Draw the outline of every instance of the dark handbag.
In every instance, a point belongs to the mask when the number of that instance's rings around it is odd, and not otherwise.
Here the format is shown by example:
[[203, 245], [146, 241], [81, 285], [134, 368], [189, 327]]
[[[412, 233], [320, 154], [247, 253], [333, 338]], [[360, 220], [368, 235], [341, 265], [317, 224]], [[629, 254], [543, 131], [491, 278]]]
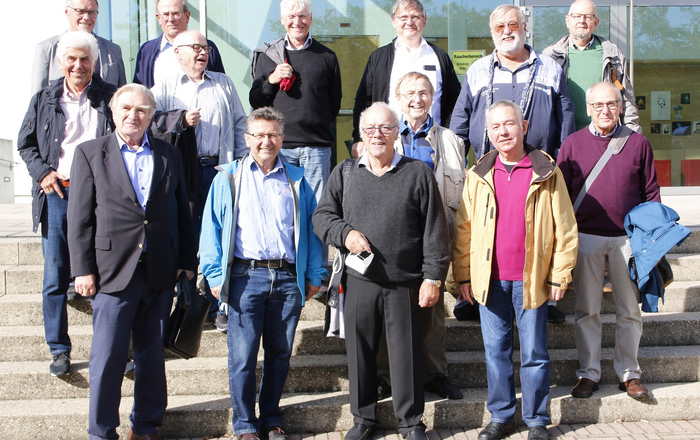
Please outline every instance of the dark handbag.
[[197, 294], [192, 294], [186, 273], [181, 272], [177, 285], [177, 299], [175, 307], [167, 322], [164, 335], [164, 348], [182, 359], [188, 359], [196, 356], [200, 347], [204, 324], [208, 314], [210, 303], [204, 296]]

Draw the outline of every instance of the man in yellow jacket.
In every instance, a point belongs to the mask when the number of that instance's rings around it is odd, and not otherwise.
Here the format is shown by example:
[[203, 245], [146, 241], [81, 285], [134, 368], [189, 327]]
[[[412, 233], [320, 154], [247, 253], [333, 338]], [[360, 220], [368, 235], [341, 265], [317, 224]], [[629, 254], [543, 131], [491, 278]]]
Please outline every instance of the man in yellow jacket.
[[550, 156], [524, 143], [528, 125], [518, 105], [504, 100], [495, 103], [487, 110], [487, 129], [489, 138], [496, 150], [486, 155], [468, 172], [461, 204], [456, 217], [455, 239], [452, 252], [455, 280], [459, 281], [462, 298], [473, 304], [475, 299], [480, 305], [481, 326], [485, 349], [488, 383], [487, 408], [491, 415], [491, 422], [479, 435], [479, 440], [496, 440], [513, 431], [516, 404], [513, 361], [513, 317], [517, 319], [521, 356], [522, 419], [530, 427], [528, 440], [549, 439], [546, 427], [550, 420], [546, 407], [549, 396], [549, 358], [547, 350], [547, 299], [561, 300], [572, 277], [571, 273], [576, 261], [578, 239], [575, 217], [562, 174]]

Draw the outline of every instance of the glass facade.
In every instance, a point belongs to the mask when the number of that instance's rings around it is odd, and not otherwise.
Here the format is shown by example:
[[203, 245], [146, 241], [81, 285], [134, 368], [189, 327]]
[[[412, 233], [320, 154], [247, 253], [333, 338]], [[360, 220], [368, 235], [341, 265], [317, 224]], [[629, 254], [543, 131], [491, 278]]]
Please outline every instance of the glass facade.
[[[681, 0], [670, 2], [635, 0], [633, 24], [629, 18], [628, 0], [597, 1], [600, 23], [596, 32], [618, 45], [633, 64], [635, 94], [638, 98], [640, 125], [654, 147], [660, 183], [665, 186], [700, 186], [700, 82], [696, 81], [700, 67], [700, 0]], [[352, 110], [355, 94], [369, 54], [375, 49], [392, 41], [395, 36], [390, 17], [393, 0], [317, 0], [313, 6], [312, 35], [337, 53], [343, 80], [342, 110], [336, 125], [338, 144], [335, 161], [347, 156], [346, 141], [351, 140]], [[206, 29], [206, 36], [215, 42], [221, 52], [227, 74], [233, 79], [242, 101], [246, 103], [250, 84], [250, 53], [255, 47], [284, 33], [279, 14], [279, 0], [260, 0], [253, 2], [234, 0], [191, 0], [188, 4], [191, 14], [189, 29]], [[487, 54], [494, 50], [487, 21], [491, 12], [503, 0], [424, 0], [428, 18], [424, 38], [450, 52], [456, 50], [484, 50]], [[155, 18], [155, 0], [105, 1], [101, 5], [99, 35], [109, 36], [122, 47], [128, 77], [132, 74], [139, 45], [157, 36], [161, 31]], [[522, 0], [513, 2], [524, 8], [528, 22], [528, 42], [539, 51], [568, 33], [563, 19], [572, 0]], [[109, 15], [103, 13], [108, 5]]]

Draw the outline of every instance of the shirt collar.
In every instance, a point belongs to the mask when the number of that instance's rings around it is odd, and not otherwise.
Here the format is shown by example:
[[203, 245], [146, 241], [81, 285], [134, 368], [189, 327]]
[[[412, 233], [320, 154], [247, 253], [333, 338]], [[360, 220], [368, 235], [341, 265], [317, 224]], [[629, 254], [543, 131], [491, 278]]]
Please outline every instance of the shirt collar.
[[[116, 130], [114, 132], [117, 138], [118, 143], [120, 147], [120, 151], [133, 151], [120, 136]], [[148, 151], [150, 148], [150, 144], [147, 136], [144, 132], [142, 143], [140, 147], [135, 152], [137, 153], [143, 151]]]
[[[178, 75], [180, 83], [183, 84], [189, 82], [194, 82], [181, 68], [178, 74]], [[208, 70], [204, 69], [206, 70], [203, 73], [203, 80], [211, 80], [211, 76]]]
[[[358, 163], [359, 166], [363, 166], [371, 170], [369, 163], [368, 155], [365, 151], [360, 157]], [[386, 171], [390, 171], [395, 168], [398, 163], [401, 159], [402, 156], [394, 150], [390, 168]]]
[[[532, 164], [531, 160], [527, 154], [518, 163], [513, 166], [513, 169], [518, 168], [531, 168]], [[493, 168], [500, 170], [507, 171], [503, 163], [500, 158], [500, 155], [497, 155], [496, 162]]]
[[[248, 154], [245, 160], [249, 161], [246, 165], [244, 160], [244, 164], [252, 171], [262, 171], [257, 163], [252, 156], [253, 155]], [[284, 167], [280, 158], [279, 155], [276, 158], [275, 167], [265, 176], [269, 176], [275, 173], [280, 172], [280, 170], [284, 170]]]
[[593, 34], [590, 40], [585, 46], [581, 47], [577, 46], [572, 38], [569, 38], [568, 43], [569, 41], [569, 46], [577, 50], [585, 50], [590, 48], [593, 44], [595, 40], [595, 36]]
[[87, 92], [92, 82], [92, 79], [84, 89], [77, 95], [70, 91], [65, 81], [68, 81], [64, 79], [63, 91], [62, 98], [66, 101], [79, 101], [83, 96], [87, 96]]
[[433, 124], [433, 119], [428, 113], [428, 117], [424, 123], [420, 126], [418, 131], [414, 134], [413, 130], [406, 120], [402, 114], [400, 125], [400, 134], [406, 134], [408, 129], [408, 133], [415, 135], [416, 133], [427, 132], [432, 128]]
[[[395, 50], [404, 49], [407, 47], [399, 38], [395, 38], [394, 46]], [[422, 37], [421, 38], [421, 42], [418, 49], [421, 50], [425, 47], [429, 46], [428, 45], [427, 41]]]
[[172, 43], [171, 42], [167, 40], [167, 39], [164, 34], [161, 39], [160, 48], [159, 47], [160, 52], [164, 52], [166, 50], [171, 47], [174, 47]]
[[611, 133], [607, 135], [603, 135], [598, 131], [596, 129], [592, 121], [589, 125], [589, 130], [594, 136], [599, 137], [612, 137], [616, 133], [620, 126], [619, 122], [617, 123]]
[[[529, 65], [537, 62], [537, 55], [533, 48], [527, 44], [524, 44], [524, 47], [529, 51], [529, 55], [528, 60], [523, 64], [527, 64]], [[500, 60], [499, 62], [498, 56], [493, 56], [493, 61], [496, 65], [500, 65]], [[497, 50], [498, 49], [494, 49], [494, 55], [496, 54]]]
[[296, 49], [291, 46], [288, 35], [285, 35], [285, 48], [288, 50], [294, 51], [307, 49], [312, 43], [312, 38], [310, 34], [311, 33], [309, 33], [306, 40], [304, 44], [300, 49]]

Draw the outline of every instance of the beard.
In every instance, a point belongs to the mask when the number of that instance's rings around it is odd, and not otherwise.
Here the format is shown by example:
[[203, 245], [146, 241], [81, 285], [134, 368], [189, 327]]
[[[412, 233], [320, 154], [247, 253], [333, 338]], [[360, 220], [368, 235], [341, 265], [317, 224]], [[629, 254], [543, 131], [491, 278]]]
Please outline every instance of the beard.
[[514, 38], [508, 41], [498, 40], [498, 42], [494, 41], [495, 45], [500, 53], [504, 55], [511, 56], [517, 54], [524, 46], [524, 40], [523, 36], [519, 33], [514, 32], [510, 35]]

